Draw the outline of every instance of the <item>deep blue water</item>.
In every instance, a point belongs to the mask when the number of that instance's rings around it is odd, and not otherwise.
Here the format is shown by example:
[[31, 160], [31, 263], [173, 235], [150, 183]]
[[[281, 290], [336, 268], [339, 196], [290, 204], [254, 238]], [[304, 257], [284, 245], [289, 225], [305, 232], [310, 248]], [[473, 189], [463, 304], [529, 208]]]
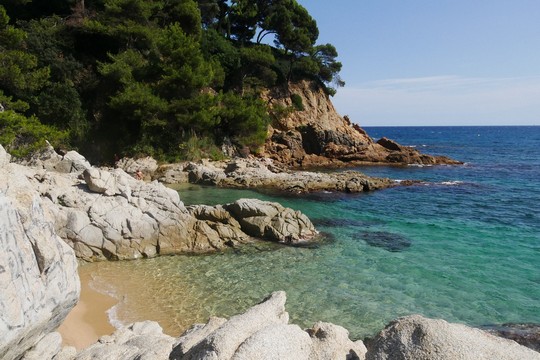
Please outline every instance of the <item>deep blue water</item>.
[[495, 324], [509, 322], [540, 322], [540, 127], [374, 127], [365, 129], [374, 138], [385, 136], [405, 145], [415, 146], [424, 153], [448, 156], [466, 162], [463, 166], [403, 167], [372, 166], [357, 169], [370, 175], [400, 179], [424, 179], [425, 184], [384, 190], [365, 194], [329, 194], [310, 196], [275, 196], [244, 190], [230, 190], [194, 187], [179, 194], [186, 203], [224, 203], [243, 197], [256, 197], [277, 201], [306, 213], [322, 231], [330, 235], [328, 241], [316, 248], [273, 247], [200, 257], [184, 256], [145, 260], [135, 266], [148, 283], [160, 283], [160, 287], [148, 289], [154, 300], [172, 308], [157, 315], [155, 320], [176, 319], [165, 327], [174, 329], [174, 325], [202, 321], [211, 314], [226, 316], [239, 312], [274, 290], [285, 289], [288, 294], [288, 309], [294, 322], [306, 327], [318, 320], [328, 321], [345, 326], [355, 338], [372, 335], [394, 317], [414, 313], [475, 325]]

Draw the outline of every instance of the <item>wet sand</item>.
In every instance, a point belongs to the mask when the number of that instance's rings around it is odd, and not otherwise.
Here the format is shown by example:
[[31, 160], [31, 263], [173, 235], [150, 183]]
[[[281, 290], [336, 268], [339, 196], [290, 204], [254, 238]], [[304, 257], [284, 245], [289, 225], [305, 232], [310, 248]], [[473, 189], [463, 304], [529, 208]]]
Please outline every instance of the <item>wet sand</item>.
[[116, 299], [98, 292], [92, 289], [89, 284], [92, 279], [91, 272], [85, 271], [84, 266], [79, 268], [79, 274], [81, 282], [81, 294], [79, 302], [66, 318], [58, 330], [62, 334], [65, 346], [73, 346], [79, 350], [84, 348], [96, 342], [101, 336], [110, 334], [116, 330], [110, 323], [108, 318], [107, 311], [117, 303]]

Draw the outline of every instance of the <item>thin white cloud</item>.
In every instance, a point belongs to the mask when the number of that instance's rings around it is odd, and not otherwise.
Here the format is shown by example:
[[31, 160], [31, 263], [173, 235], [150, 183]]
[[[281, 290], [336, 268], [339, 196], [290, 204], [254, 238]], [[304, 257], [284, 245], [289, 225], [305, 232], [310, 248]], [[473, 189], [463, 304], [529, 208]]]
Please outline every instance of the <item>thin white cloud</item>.
[[532, 77], [497, 78], [470, 78], [451, 75], [427, 77], [379, 80], [365, 83], [353, 88], [346, 87], [339, 90], [334, 100], [336, 107], [340, 113], [349, 115], [352, 120], [361, 124], [378, 125], [412, 125], [416, 124], [429, 125], [515, 124], [533, 124], [540, 125], [540, 76]]

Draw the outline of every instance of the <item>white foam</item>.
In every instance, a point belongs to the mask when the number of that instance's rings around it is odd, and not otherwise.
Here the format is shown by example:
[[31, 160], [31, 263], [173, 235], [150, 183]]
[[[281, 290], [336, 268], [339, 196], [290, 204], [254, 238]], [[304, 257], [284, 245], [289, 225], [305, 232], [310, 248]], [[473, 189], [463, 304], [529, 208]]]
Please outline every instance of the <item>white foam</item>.
[[120, 299], [119, 295], [114, 291], [114, 288], [101, 282], [98, 286], [99, 281], [94, 274], [92, 276], [92, 280], [89, 281], [88, 286], [95, 291], [113, 298], [118, 302], [106, 311], [110, 324], [117, 329], [126, 325], [118, 317], [118, 309], [125, 301], [125, 296], [124, 299]]
[[110, 324], [117, 329], [118, 329], [126, 325], [119, 319], [118, 314], [118, 308], [121, 304], [120, 302], [115, 305], [106, 311], [109, 321]]
[[439, 184], [444, 185], [451, 186], [460, 185], [464, 183], [463, 181], [444, 181]]

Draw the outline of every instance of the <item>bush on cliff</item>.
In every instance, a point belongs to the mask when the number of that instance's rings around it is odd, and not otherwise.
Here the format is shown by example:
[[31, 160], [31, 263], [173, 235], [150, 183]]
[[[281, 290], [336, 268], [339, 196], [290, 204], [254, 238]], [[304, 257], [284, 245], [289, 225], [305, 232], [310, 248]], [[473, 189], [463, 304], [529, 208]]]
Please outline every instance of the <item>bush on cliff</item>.
[[0, 142], [9, 153], [16, 157], [23, 158], [34, 152], [46, 147], [46, 139], [54, 146], [57, 146], [64, 142], [67, 136], [67, 132], [58, 130], [53, 127], [41, 124], [35, 116], [26, 117], [13, 111], [9, 110], [0, 113]]

